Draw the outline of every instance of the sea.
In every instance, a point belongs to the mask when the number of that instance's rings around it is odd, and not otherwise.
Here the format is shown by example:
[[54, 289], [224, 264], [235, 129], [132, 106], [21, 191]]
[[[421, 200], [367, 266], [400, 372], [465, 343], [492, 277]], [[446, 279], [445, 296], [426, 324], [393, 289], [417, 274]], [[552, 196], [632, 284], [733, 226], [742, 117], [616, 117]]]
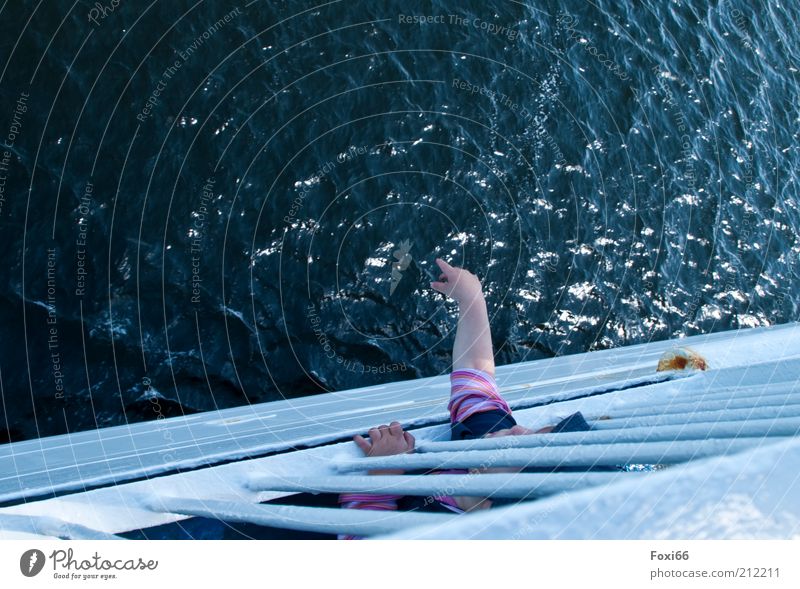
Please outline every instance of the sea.
[[796, 322], [800, 297], [798, 176], [800, 123], [798, 3], [761, 0], [428, 1], [278, 0], [228, 2], [98, 0], [8, 1], [0, 4], [0, 379], [0, 443], [445, 374], [451, 366], [458, 306], [431, 288], [437, 256], [478, 275], [486, 295], [497, 366], [706, 333]]

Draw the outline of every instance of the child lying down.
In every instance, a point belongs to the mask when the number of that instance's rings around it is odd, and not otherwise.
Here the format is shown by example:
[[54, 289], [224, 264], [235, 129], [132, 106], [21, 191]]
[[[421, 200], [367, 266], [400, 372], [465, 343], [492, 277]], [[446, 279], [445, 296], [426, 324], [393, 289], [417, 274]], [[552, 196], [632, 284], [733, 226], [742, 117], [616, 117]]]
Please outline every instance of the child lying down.
[[[516, 423], [509, 406], [499, 393], [494, 376], [494, 359], [486, 304], [478, 278], [467, 270], [450, 266], [447, 262], [437, 258], [436, 262], [442, 272], [439, 281], [431, 283], [432, 288], [454, 299], [459, 305], [459, 318], [453, 352], [453, 370], [450, 375], [451, 393], [448, 405], [451, 422], [451, 440], [459, 440], [556, 432], [585, 431], [591, 428], [580, 413], [573, 414], [554, 425], [534, 431]], [[494, 504], [490, 498], [465, 496], [439, 496], [428, 498], [381, 494], [344, 493], [338, 498], [342, 507], [351, 509], [392, 510], [449, 511], [460, 513], [489, 508]], [[414, 437], [397, 422], [369, 429], [368, 438], [358, 435], [353, 440], [366, 456], [385, 456], [413, 452], [415, 442]], [[518, 472], [520, 468], [484, 468], [481, 472]], [[372, 470], [369, 474], [403, 474], [402, 470]], [[439, 474], [468, 473], [466, 469], [435, 471]], [[356, 536], [340, 535], [340, 539], [354, 539]]]

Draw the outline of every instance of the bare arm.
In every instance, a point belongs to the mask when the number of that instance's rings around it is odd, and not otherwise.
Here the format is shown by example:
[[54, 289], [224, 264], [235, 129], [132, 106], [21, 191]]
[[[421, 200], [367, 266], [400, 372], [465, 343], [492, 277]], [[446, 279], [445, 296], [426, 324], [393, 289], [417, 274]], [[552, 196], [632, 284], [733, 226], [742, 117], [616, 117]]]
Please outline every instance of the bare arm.
[[486, 304], [479, 279], [473, 274], [465, 269], [452, 267], [446, 262], [437, 257], [436, 261], [442, 272], [439, 282], [431, 282], [432, 288], [456, 300], [459, 306], [459, 318], [453, 352], [453, 371], [468, 368], [478, 369], [493, 375], [495, 368], [490, 328]]

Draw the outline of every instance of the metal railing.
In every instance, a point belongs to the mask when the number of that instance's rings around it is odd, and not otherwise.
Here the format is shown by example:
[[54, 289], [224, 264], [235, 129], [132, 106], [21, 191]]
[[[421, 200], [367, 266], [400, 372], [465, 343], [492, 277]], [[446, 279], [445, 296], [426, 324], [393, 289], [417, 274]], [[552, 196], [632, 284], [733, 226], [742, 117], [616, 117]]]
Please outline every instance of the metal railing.
[[4, 531], [20, 532], [63, 539], [76, 540], [100, 540], [123, 539], [119, 536], [101, 532], [88, 527], [49, 516], [39, 516], [4, 514], [0, 518], [0, 528]]
[[[624, 467], [631, 464], [671, 465], [704, 458], [736, 454], [800, 435], [800, 396], [792, 394], [795, 383], [787, 381], [766, 394], [756, 396], [754, 387], [737, 387], [696, 396], [692, 401], [675, 400], [660, 407], [649, 402], [627, 403], [609, 411], [610, 416], [588, 413], [592, 430], [584, 432], [552, 433], [461, 441], [422, 441], [413, 454], [332, 461], [329, 473], [307, 476], [252, 475], [242, 483], [248, 490], [295, 493], [348, 493], [408, 495], [425, 497], [464, 496], [527, 500], [615, 483], [650, 473], [622, 472], [587, 472], [595, 467]], [[307, 507], [171, 497], [146, 498], [143, 503], [154, 511], [215, 518], [297, 530], [371, 536], [390, 533], [416, 526], [447, 522], [458, 516], [446, 514]], [[585, 472], [528, 472], [465, 474], [354, 476], [347, 474], [377, 469], [433, 471], [448, 469], [482, 469], [499, 467], [523, 469], [571, 467]]]
[[385, 534], [416, 526], [444, 523], [457, 515], [411, 512], [393, 512], [281, 505], [261, 504], [228, 501], [191, 499], [180, 497], [168, 497], [162, 496], [157, 498], [142, 498], [142, 503], [156, 511], [220, 519], [225, 521], [253, 523], [258, 525], [312, 532], [333, 533], [353, 535], [372, 535]]
[[436, 497], [453, 495], [519, 499], [545, 496], [563, 492], [618, 482], [622, 477], [646, 475], [646, 473], [607, 472], [589, 473], [579, 472], [575, 473], [488, 473], [476, 475], [452, 474], [439, 474], [435, 476], [380, 475], [364, 476], [317, 476], [275, 477], [260, 475], [253, 476], [246, 486], [253, 490], [269, 490], [301, 493], [348, 493], [393, 494]]
[[[752, 451], [800, 435], [800, 392], [796, 384], [800, 376], [800, 357], [766, 362], [759, 369], [729, 368], [711, 374], [690, 376], [674, 386], [662, 382], [564, 404], [565, 416], [580, 407], [592, 429], [586, 432], [552, 433], [461, 441], [432, 441], [421, 439], [414, 453], [384, 457], [334, 458], [300, 476], [265, 472], [242, 477], [239, 487], [250, 496], [277, 493], [349, 493], [427, 497], [432, 501], [447, 496], [485, 497], [526, 502], [526, 508], [542, 498], [605, 486], [621, 489], [632, 480], [650, 481], [650, 476], [679, 476], [680, 469], [669, 469], [670, 465]], [[435, 524], [446, 526], [457, 519], [474, 515], [293, 506], [197, 497], [141, 497], [141, 504], [154, 512], [186, 516], [197, 516], [305, 531], [374, 536]], [[665, 473], [629, 472], [630, 465], [659, 465]], [[366, 470], [401, 469], [406, 475], [366, 475]], [[551, 417], [561, 404], [557, 402], [538, 409]], [[517, 468], [518, 472], [479, 472], [495, 468]], [[522, 469], [553, 469], [553, 472], [526, 472]], [[463, 468], [463, 474], [438, 471]], [[597, 472], [597, 467], [605, 467], [610, 472]], [[566, 466], [575, 472], [558, 472]], [[669, 394], [658, 401], [662, 390]]]
[[732, 454], [783, 439], [776, 437], [772, 438], [720, 439], [639, 443], [599, 444], [570, 446], [451, 451], [364, 458], [356, 460], [341, 460], [333, 464], [335, 471], [343, 473], [380, 469], [453, 469], [513, 467], [520, 468], [543, 467], [578, 467], [589, 468], [603, 466], [613, 467], [632, 463], [641, 464], [674, 464], [702, 458]]

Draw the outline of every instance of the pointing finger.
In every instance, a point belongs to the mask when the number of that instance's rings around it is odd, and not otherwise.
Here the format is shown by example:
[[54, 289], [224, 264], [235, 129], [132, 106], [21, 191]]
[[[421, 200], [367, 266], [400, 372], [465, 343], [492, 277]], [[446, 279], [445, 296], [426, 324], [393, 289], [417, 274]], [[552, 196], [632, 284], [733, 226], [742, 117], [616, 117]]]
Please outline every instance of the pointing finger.
[[436, 258], [436, 263], [445, 274], [453, 269], [453, 267], [441, 258]]

